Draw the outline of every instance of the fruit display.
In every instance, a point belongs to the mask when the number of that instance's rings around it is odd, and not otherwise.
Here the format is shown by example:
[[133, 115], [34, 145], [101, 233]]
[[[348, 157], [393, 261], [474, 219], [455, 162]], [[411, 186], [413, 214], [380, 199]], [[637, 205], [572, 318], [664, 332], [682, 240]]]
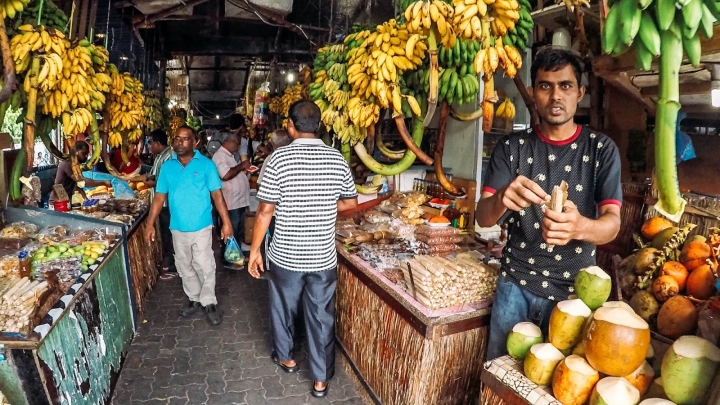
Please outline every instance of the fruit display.
[[149, 133], [157, 129], [164, 129], [166, 126], [166, 102], [162, 100], [158, 91], [156, 90], [149, 90], [144, 92], [145, 101], [144, 102], [145, 128]]
[[599, 373], [591, 366], [587, 362], [583, 357], [573, 354], [563, 359], [558, 365], [553, 373], [552, 382], [552, 388], [558, 400], [564, 405], [582, 405], [588, 401], [595, 385], [599, 380]]
[[531, 347], [543, 341], [542, 331], [539, 327], [531, 322], [522, 322], [515, 325], [508, 337], [506, 344], [506, 348], [510, 356], [515, 359], [520, 361], [524, 360]]
[[[271, 99], [270, 106], [270, 110], [275, 113], [287, 117], [288, 115], [289, 109], [292, 104], [308, 97], [306, 86], [300, 83], [294, 84], [296, 85], [288, 86], [281, 97]], [[278, 99], [275, 105], [273, 104], [275, 99]], [[334, 66], [339, 66], [339, 64], [335, 64]]]
[[[613, 3], [608, 12], [602, 31], [602, 52], [616, 56], [633, 49], [636, 55], [636, 67], [647, 71], [653, 69], [659, 72], [658, 99], [656, 103], [655, 124], [655, 167], [659, 200], [656, 207], [672, 216], [682, 213], [683, 201], [679, 189], [675, 158], [676, 154], [675, 133], [678, 112], [680, 108], [679, 76], [684, 54], [692, 65], [696, 67], [700, 65], [702, 51], [700, 34], [707, 38], [712, 37], [714, 21], [720, 19], [720, 9], [714, 1], [692, 0], [677, 1], [653, 0], [621, 0]], [[657, 57], [658, 66], [653, 68], [653, 60]]]
[[0, 0], [0, 18], [5, 19], [6, 17], [11, 19], [15, 18], [16, 14], [23, 12], [23, 11], [28, 3], [28, 0]]
[[665, 393], [670, 400], [678, 404], [700, 405], [705, 403], [711, 384], [720, 364], [720, 349], [707, 340], [694, 336], [682, 336], [674, 342], [662, 360], [661, 372], [665, 381], [672, 381], [672, 383], [663, 385]]
[[[67, 32], [69, 23], [67, 15], [50, 0], [42, 0], [42, 12], [40, 16], [40, 25], [50, 29], [50, 28], [58, 30], [67, 35]], [[29, 24], [38, 24], [38, 19], [41, 0], [31, 0], [26, 3], [24, 8], [12, 26], [8, 27], [8, 35], [13, 35], [17, 33], [17, 28], [22, 25]]]
[[718, 278], [718, 248], [720, 244], [720, 230], [712, 227], [707, 235], [692, 234], [695, 227], [692, 223], [679, 228], [663, 218], [654, 216], [644, 222], [636, 239], [639, 249], [623, 260], [618, 270], [621, 274], [621, 287], [624, 297], [638, 314], [651, 324], [660, 334], [675, 339], [683, 335], [694, 333], [698, 320], [698, 306], [717, 295], [716, 285]]

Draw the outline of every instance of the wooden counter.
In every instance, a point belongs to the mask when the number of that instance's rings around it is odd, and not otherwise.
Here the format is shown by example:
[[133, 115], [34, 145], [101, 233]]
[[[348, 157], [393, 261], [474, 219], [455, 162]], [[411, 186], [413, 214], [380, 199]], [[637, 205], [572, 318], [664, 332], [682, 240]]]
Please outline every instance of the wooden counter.
[[437, 316], [429, 315], [412, 298], [398, 291], [390, 282], [360, 259], [338, 245], [338, 271], [336, 317], [336, 333], [340, 348], [345, 354], [354, 370], [376, 403], [389, 405], [470, 404], [478, 398], [480, 376], [488, 335], [490, 307]]

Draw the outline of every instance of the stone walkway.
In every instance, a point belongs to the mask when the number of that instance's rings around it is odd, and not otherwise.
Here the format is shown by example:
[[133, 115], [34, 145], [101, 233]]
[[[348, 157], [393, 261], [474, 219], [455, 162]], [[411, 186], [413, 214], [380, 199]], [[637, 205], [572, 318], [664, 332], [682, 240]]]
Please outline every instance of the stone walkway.
[[328, 396], [319, 400], [310, 394], [311, 384], [306, 357], [304, 337], [299, 338], [296, 347], [301, 372], [288, 375], [271, 362], [268, 342], [268, 310], [267, 281], [253, 279], [245, 272], [228, 271], [219, 267], [217, 277], [218, 308], [224, 312], [223, 323], [215, 328], [206, 321], [204, 313], [199, 313], [189, 319], [181, 318], [177, 311], [187, 303], [179, 278], [165, 281], [159, 280], [147, 301], [144, 320], [139, 322], [137, 334], [130, 348], [114, 393], [112, 405], [140, 404], [205, 405], [216, 404], [226, 405], [233, 404], [261, 405], [266, 404], [326, 404], [359, 405], [364, 403], [358, 395], [352, 381], [343, 368], [339, 352], [336, 364], [336, 374], [330, 383]]

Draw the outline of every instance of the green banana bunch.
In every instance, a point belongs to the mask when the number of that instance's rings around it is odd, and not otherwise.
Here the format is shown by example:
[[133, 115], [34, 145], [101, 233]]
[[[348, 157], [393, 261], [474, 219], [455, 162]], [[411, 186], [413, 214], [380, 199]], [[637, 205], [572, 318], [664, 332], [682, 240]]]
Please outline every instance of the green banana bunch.
[[503, 45], [510, 45], [521, 51], [525, 50], [531, 43], [531, 37], [534, 24], [531, 14], [532, 7], [528, 0], [517, 0], [520, 6], [519, 19], [515, 24], [514, 28], [508, 30], [506, 35], [502, 37], [503, 41]]
[[[40, 24], [48, 28], [53, 28], [66, 34], [68, 29], [68, 16], [50, 0], [44, 0]], [[14, 23], [8, 25], [8, 37], [16, 35], [20, 26], [27, 24], [37, 25], [40, 4], [40, 0], [30, 0], [20, 16]]]
[[447, 49], [439, 43], [438, 48], [438, 59], [440, 66], [445, 68], [454, 67], [460, 67], [464, 65], [471, 67], [476, 54], [481, 49], [481, 43], [478, 41], [458, 38], [455, 43], [454, 47]]
[[465, 104], [474, 102], [479, 89], [479, 83], [473, 68], [467, 69], [464, 64], [462, 69], [449, 68], [442, 71], [439, 77], [439, 86], [438, 99], [441, 100], [445, 99], [452, 104], [456, 103], [461, 104]]

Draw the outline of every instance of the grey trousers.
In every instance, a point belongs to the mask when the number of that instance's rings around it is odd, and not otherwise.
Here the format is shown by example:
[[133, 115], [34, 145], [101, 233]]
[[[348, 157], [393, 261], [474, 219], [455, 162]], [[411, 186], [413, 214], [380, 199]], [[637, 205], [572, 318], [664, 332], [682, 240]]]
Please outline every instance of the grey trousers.
[[269, 284], [271, 333], [273, 341], [273, 348], [281, 361], [292, 360], [294, 321], [301, 301], [302, 303], [308, 341], [309, 366], [311, 379], [318, 381], [327, 381], [333, 377], [335, 366], [334, 337], [335, 295], [337, 279], [337, 269], [313, 272], [297, 272], [287, 270], [270, 261]]
[[212, 225], [195, 232], [183, 232], [172, 230], [175, 264], [178, 272], [181, 277], [184, 290], [189, 300], [198, 302], [203, 306], [217, 303], [215, 292], [216, 264], [212, 248]]

